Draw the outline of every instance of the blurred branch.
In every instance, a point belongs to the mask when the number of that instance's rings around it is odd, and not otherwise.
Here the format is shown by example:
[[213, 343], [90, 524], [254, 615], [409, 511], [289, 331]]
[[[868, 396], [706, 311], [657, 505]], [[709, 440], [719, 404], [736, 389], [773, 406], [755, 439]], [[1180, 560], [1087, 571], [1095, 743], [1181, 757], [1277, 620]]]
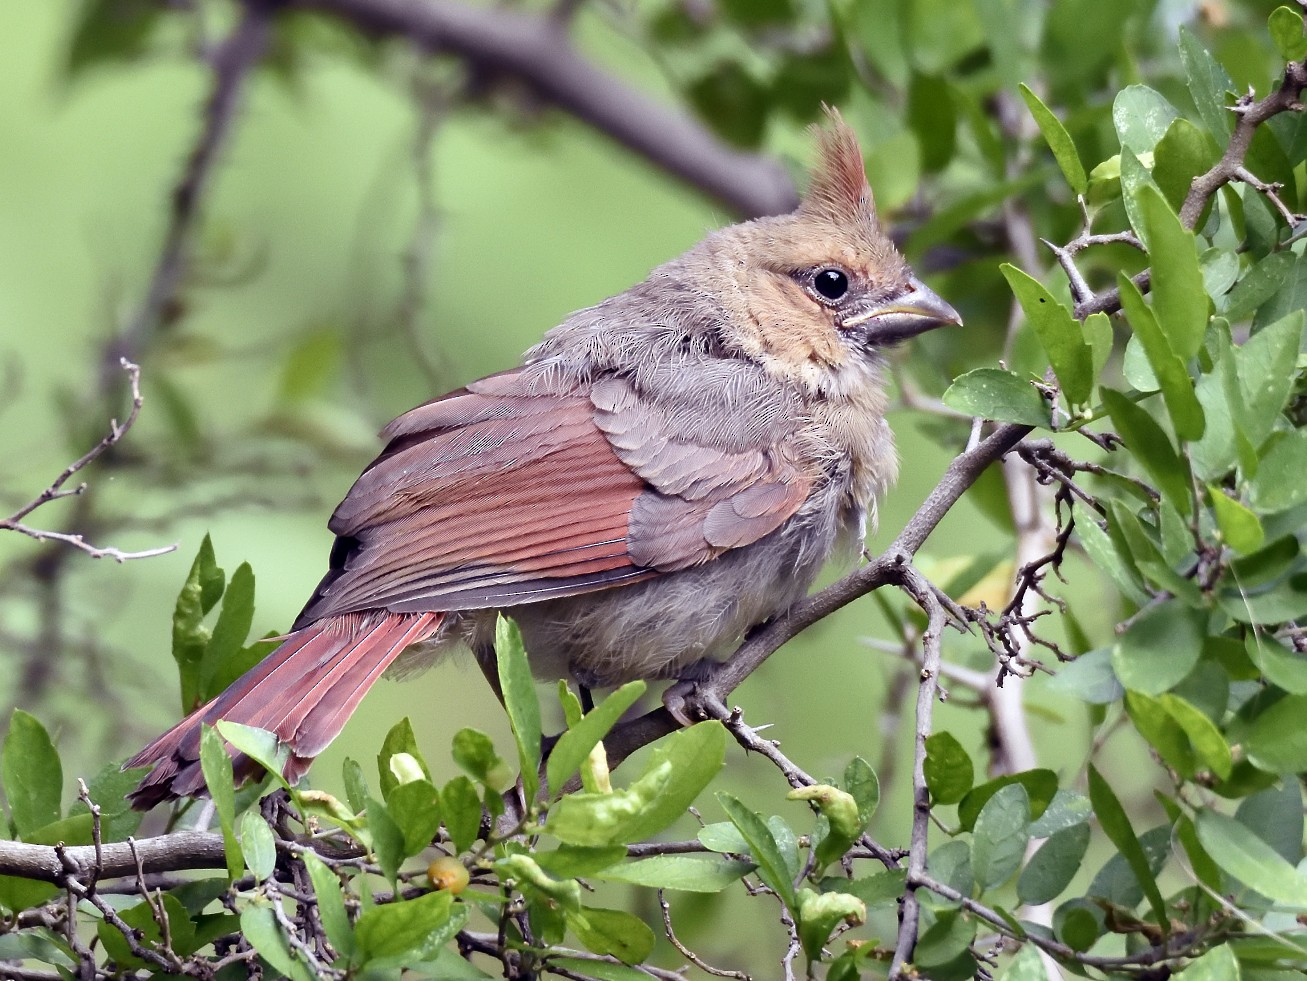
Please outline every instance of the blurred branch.
[[[241, 103], [245, 83], [267, 49], [274, 0], [247, 0], [242, 18], [226, 39], [212, 49], [209, 59], [214, 81], [202, 113], [202, 126], [172, 193], [169, 225], [144, 299], [132, 318], [106, 348], [105, 365], [116, 364], [120, 358], [139, 360], [153, 333], [167, 321], [188, 268], [188, 246], [199, 217], [202, 200], [210, 184], [217, 161], [228, 140]], [[109, 390], [107, 379], [102, 377], [102, 389]]]
[[489, 73], [510, 76], [528, 85], [534, 93], [746, 217], [785, 213], [799, 202], [792, 182], [779, 164], [769, 157], [737, 151], [725, 144], [686, 113], [658, 102], [583, 57], [569, 40], [565, 19], [530, 14], [502, 6], [482, 8], [441, 0], [416, 4], [407, 0], [287, 0], [290, 7], [330, 14], [374, 34], [402, 36], [430, 51], [459, 55]]
[[93, 558], [111, 558], [120, 563], [128, 560], [151, 557], [169, 553], [178, 547], [174, 544], [130, 553], [113, 547], [97, 547], [86, 541], [82, 534], [44, 530], [32, 527], [23, 520], [38, 509], [54, 500], [81, 495], [87, 488], [85, 481], [71, 488], [64, 487], [68, 481], [98, 459], [123, 438], [137, 420], [143, 401], [139, 386], [140, 368], [123, 358], [119, 365], [128, 373], [132, 402], [128, 416], [120, 425], [116, 419], [110, 421], [110, 431], [90, 450], [70, 465], [42, 492], [7, 518], [0, 518], [0, 530], [13, 531], [39, 541], [50, 541], [68, 545], [85, 553]]

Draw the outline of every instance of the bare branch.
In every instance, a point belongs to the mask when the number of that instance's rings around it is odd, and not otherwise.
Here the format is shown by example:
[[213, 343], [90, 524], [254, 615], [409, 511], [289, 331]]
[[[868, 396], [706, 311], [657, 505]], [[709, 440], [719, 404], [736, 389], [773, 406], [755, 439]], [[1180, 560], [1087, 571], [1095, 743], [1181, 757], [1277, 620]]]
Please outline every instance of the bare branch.
[[656, 101], [578, 54], [558, 17], [533, 15], [506, 6], [478, 7], [443, 0], [415, 3], [404, 0], [290, 0], [289, 6], [334, 15], [372, 33], [405, 37], [429, 50], [459, 55], [488, 73], [509, 76], [527, 84], [532, 92], [730, 207], [737, 214], [750, 217], [792, 211], [798, 200], [792, 181], [773, 159], [732, 149], [687, 114]]
[[927, 627], [922, 636], [922, 658], [916, 709], [913, 767], [913, 815], [907, 871], [907, 880], [900, 913], [900, 923], [889, 975], [891, 980], [909, 976], [906, 966], [910, 961], [917, 939], [920, 908], [916, 893], [917, 881], [926, 871], [931, 801], [925, 778], [926, 741], [933, 729], [933, 709], [938, 693], [938, 682], [942, 660], [941, 639], [946, 622], [945, 612], [927, 581], [909, 565], [904, 564], [900, 569], [899, 585], [927, 615]]
[[[202, 127], [181, 174], [171, 193], [172, 206], [169, 223], [145, 298], [129, 322], [107, 347], [105, 359], [106, 370], [122, 358], [139, 359], [156, 330], [169, 319], [169, 308], [173, 305], [189, 267], [188, 247], [200, 214], [200, 208], [220, 155], [229, 138], [241, 104], [245, 82], [266, 51], [270, 34], [271, 0], [246, 0], [242, 18], [224, 41], [213, 49], [209, 58], [214, 82], [202, 114]], [[102, 378], [102, 389], [112, 390], [107, 370]]]

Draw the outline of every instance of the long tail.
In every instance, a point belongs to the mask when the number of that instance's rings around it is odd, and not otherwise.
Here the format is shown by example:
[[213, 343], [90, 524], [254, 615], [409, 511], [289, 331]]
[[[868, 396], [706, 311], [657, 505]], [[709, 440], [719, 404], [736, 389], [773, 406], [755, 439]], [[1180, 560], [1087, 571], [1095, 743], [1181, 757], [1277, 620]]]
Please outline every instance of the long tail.
[[[158, 764], [129, 796], [135, 808], [145, 809], [172, 798], [195, 795], [205, 789], [199, 758], [201, 726], [225, 719], [271, 731], [292, 751], [283, 773], [293, 784], [303, 774], [312, 760], [337, 736], [370, 687], [405, 648], [434, 634], [443, 619], [444, 613], [398, 614], [348, 614], [325, 619], [293, 632], [280, 646], [221, 694], [157, 738], [124, 765], [124, 769]], [[247, 756], [233, 751], [234, 772], [238, 783], [257, 772], [259, 767]]]

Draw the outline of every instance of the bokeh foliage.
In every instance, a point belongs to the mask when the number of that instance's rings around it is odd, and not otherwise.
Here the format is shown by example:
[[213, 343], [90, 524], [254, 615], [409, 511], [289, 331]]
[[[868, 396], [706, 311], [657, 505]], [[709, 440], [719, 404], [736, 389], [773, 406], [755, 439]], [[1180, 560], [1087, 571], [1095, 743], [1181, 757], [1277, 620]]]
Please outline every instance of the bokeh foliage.
[[[612, 776], [592, 750], [640, 690], [621, 689], [584, 717], [572, 693], [539, 691], [546, 717], [566, 722], [536, 809], [514, 814], [500, 794], [533, 779], [541, 711], [510, 635], [499, 645], [511, 728], [484, 695], [478, 719], [459, 718], [449, 691], [379, 708], [313, 771], [316, 790], [290, 787], [289, 803], [232, 788], [222, 737], [275, 764], [276, 746], [230, 727], [206, 737], [205, 760], [225, 870], [150, 895], [95, 894], [94, 879], [0, 878], [0, 956], [35, 972], [137, 975], [223, 965], [223, 977], [244, 977], [256, 955], [267, 976], [481, 976], [648, 977], [630, 964], [683, 965], [650, 890], [666, 887], [689, 946], [720, 967], [854, 979], [909, 965], [925, 978], [1052, 976], [1042, 948], [1068, 973], [1278, 979], [1307, 971], [1301, 773], [1305, 771], [1307, 443], [1302, 402], [1307, 162], [1302, 11], [1273, 4], [896, 0], [661, 2], [518, 7], [518, 13], [563, 17], [588, 55], [689, 110], [730, 146], [803, 158], [802, 127], [833, 102], [862, 135], [879, 204], [916, 268], [965, 315], [966, 329], [924, 337], [894, 372], [905, 411], [895, 419], [908, 469], [872, 547], [887, 545], [981, 419], [1033, 429], [1007, 469], [989, 468], [914, 562], [961, 606], [927, 680], [939, 601], [882, 589], [838, 624], [786, 649], [739, 695], [751, 719], [776, 719], [788, 756], [820, 775], [795, 792], [763, 761], [742, 781], [739, 720], [686, 728]], [[35, 845], [113, 843], [140, 829], [120, 800], [132, 779], [82, 747], [92, 779], [78, 801], [41, 715], [61, 720], [58, 743], [78, 743], [77, 723], [108, 733], [118, 759], [133, 747], [135, 718], [80, 719], [88, 687], [60, 664], [92, 665], [105, 688], [144, 689], [138, 665], [163, 663], [169, 630], [185, 708], [223, 686], [289, 618], [303, 589], [266, 588], [296, 561], [311, 585], [321, 544], [282, 515], [291, 503], [321, 512], [369, 451], [369, 425], [440, 387], [503, 365], [567, 309], [623, 287], [713, 223], [702, 202], [639, 170], [613, 171], [591, 136], [488, 67], [361, 36], [347, 23], [299, 8], [279, 14], [239, 126], [326, 116], [311, 141], [240, 137], [218, 171], [184, 281], [150, 322], [140, 351], [150, 409], [119, 451], [78, 504], [88, 533], [151, 543], [167, 530], [188, 540], [184, 557], [83, 574], [70, 553], [13, 542], [0, 600], [17, 710], [0, 756], [11, 839]], [[75, 128], [142, 78], [175, 82], [194, 100], [207, 74], [197, 58], [237, 23], [239, 4], [90, 1], [65, 8], [45, 76]], [[18, 501], [94, 439], [121, 399], [104, 338], [133, 323], [130, 309], [15, 344], [39, 388], [8, 407], [33, 447], [5, 487]], [[299, 192], [272, 148], [290, 144], [302, 168], [360, 137], [329, 109], [340, 92], [396, 122], [385, 179], [354, 175], [347, 228], [321, 217], [337, 203]], [[97, 583], [135, 578], [157, 597], [121, 632], [99, 630], [123, 586], [97, 598]], [[929, 680], [954, 693], [914, 747], [911, 693]], [[848, 680], [869, 655], [853, 638], [876, 631], [889, 681], [860, 687]], [[354, 240], [309, 274], [286, 255], [325, 249], [349, 230]], [[150, 252], [136, 243], [98, 276], [146, 269]], [[1024, 687], [1025, 746], [1001, 714]], [[201, 528], [213, 525], [220, 553], [241, 565], [227, 578]], [[162, 227], [163, 183], [138, 196]], [[162, 128], [132, 131], [180, 150], [187, 140]], [[1033, 527], [1018, 498], [1041, 485]], [[105, 653], [145, 630], [147, 650]], [[696, 798], [705, 826], [681, 817]]]

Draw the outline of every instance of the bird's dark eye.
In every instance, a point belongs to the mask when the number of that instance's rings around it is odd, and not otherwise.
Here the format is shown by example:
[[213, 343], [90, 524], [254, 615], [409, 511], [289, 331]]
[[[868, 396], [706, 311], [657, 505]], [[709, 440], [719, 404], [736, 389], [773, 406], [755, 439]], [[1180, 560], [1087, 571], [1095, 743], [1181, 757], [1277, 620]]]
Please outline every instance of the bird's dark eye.
[[816, 291], [823, 297], [829, 300], [834, 301], [841, 299], [849, 290], [849, 280], [847, 274], [841, 270], [834, 268], [827, 268], [819, 271], [814, 276], [813, 285]]

